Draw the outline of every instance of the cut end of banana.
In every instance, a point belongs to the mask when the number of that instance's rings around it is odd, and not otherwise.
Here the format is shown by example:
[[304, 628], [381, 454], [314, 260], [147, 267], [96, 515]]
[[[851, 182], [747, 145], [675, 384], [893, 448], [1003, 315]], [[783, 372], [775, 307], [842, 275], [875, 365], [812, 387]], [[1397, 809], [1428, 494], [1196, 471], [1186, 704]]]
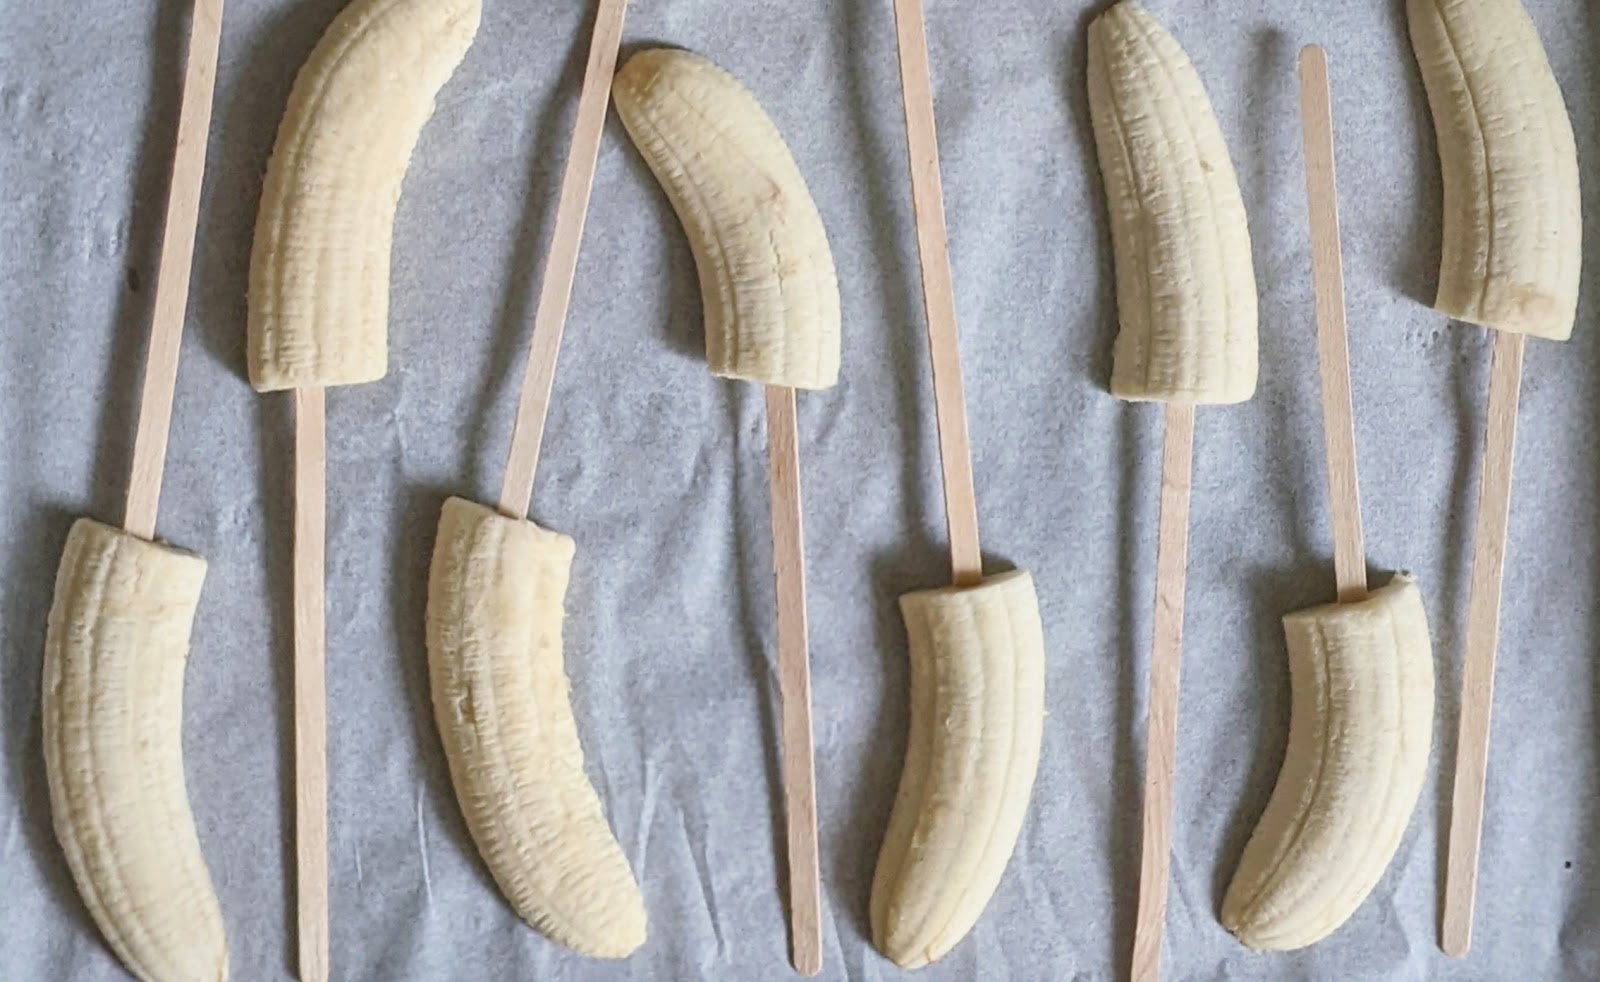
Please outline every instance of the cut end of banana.
[[1580, 275], [1582, 227], [1578, 161], [1570, 118], [1534, 25], [1519, 0], [1407, 0], [1410, 31], [1436, 129], [1444, 191], [1441, 267], [1436, 309], [1452, 318], [1491, 328], [1555, 340], [1567, 340], [1574, 324]]
[[988, 577], [978, 586], [919, 591], [900, 598], [910, 649], [910, 732], [904, 771], [876, 869], [870, 904], [873, 945], [902, 968], [918, 968], [942, 958], [973, 928], [1000, 881], [1023, 824], [1037, 768], [1042, 737], [1044, 670], [1042, 626], [1033, 582], [1027, 572], [1015, 571]]
[[81, 897], [110, 946], [131, 973], [149, 982], [221, 982], [227, 976], [227, 952], [223, 921], [196, 834], [185, 785], [181, 733], [183, 684], [193, 618], [207, 567], [203, 558], [85, 518], [70, 531], [58, 573], [45, 643], [42, 701], [44, 754], [55, 830]]
[[701, 56], [680, 49], [656, 48], [635, 53], [618, 72], [613, 83], [613, 99], [621, 120], [668, 197], [685, 230], [698, 269], [704, 305], [707, 363], [715, 375], [801, 389], [820, 389], [836, 384], [840, 367], [841, 315], [835, 268], [820, 215], [793, 158], [774, 124], [750, 92], [724, 70]]
[[1434, 700], [1434, 668], [1426, 614], [1415, 582], [1403, 574], [1358, 603], [1327, 605], [1289, 615], [1284, 619], [1291, 675], [1292, 704], [1289, 740], [1279, 778], [1265, 811], [1246, 848], [1221, 908], [1222, 924], [1248, 947], [1264, 950], [1294, 950], [1320, 941], [1346, 922], [1374, 889], [1398, 848], [1426, 778], [1431, 746]]
[[1112, 394], [1125, 400], [1196, 404], [1229, 404], [1252, 397], [1257, 383], [1257, 296], [1245, 210], [1228, 150], [1204, 88], [1190, 60], [1174, 38], [1135, 2], [1123, 0], [1098, 17], [1088, 29], [1088, 90], [1098, 158], [1109, 201], [1120, 328], [1113, 350]]
[[251, 384], [259, 391], [355, 384], [382, 378], [387, 368], [388, 281], [394, 217], [406, 168], [422, 127], [433, 113], [435, 96], [464, 57], [480, 24], [481, 0], [354, 0], [333, 22], [297, 76], [266, 172], [254, 238], [248, 292], [248, 366]]
[[573, 539], [460, 498], [450, 498], [443, 507], [430, 573], [426, 631], [434, 711], [458, 798], [471, 833], [493, 877], [520, 917], [557, 942], [592, 957], [621, 958], [633, 953], [645, 940], [646, 918], [643, 901], [627, 861], [608, 826], [598, 797], [586, 776], [563, 663], [562, 644], [563, 602], [575, 549]]

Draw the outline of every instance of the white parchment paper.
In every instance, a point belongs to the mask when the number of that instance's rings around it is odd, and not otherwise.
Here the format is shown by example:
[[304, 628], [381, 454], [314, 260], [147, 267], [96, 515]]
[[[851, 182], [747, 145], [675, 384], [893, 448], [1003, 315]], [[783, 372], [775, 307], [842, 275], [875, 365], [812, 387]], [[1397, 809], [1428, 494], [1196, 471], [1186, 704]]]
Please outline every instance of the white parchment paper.
[[[1469, 961], [1448, 961], [1434, 944], [1489, 340], [1429, 311], [1439, 247], [1439, 164], [1399, 0], [1149, 0], [1194, 58], [1230, 142], [1251, 219], [1261, 296], [1262, 384], [1253, 403], [1199, 415], [1165, 973], [1168, 979], [1591, 979], [1600, 977], [1600, 849], [1596, 849], [1597, 425], [1596, 264], [1587, 264], [1579, 323], [1571, 343], [1530, 342], [1523, 390], [1475, 943]], [[455, 806], [428, 704], [422, 631], [427, 563], [442, 497], [496, 492], [591, 18], [589, 2], [488, 0], [478, 40], [440, 98], [410, 166], [395, 232], [389, 377], [329, 395], [328, 600], [332, 953], [338, 980], [788, 978], [764, 440], [760, 392], [704, 371], [696, 274], [675, 218], [613, 117], [602, 152], [534, 505], [534, 518], [577, 539], [566, 656], [589, 771], [643, 887], [652, 922], [646, 947], [621, 964], [579, 960], [518, 922], [489, 881]], [[1135, 906], [1144, 691], [1154, 562], [1159, 411], [1122, 405], [1104, 392], [1115, 325], [1109, 245], [1084, 96], [1084, 27], [1100, 4], [930, 0], [928, 18], [984, 548], [993, 567], [1024, 566], [1037, 577], [1049, 657], [1044, 755], [1031, 811], [1006, 877], [973, 934], [922, 979], [1112, 979], [1125, 974]], [[186, 2], [0, 3], [0, 906], [0, 978], [98, 980], [124, 977], [88, 919], [52, 837], [39, 734], [40, 654], [55, 567], [74, 516], [120, 517], [181, 76]], [[714, 58], [754, 89], [790, 142], [832, 236], [846, 320], [840, 385], [800, 398], [828, 979], [899, 978], [864, 938], [870, 878], [904, 755], [907, 669], [897, 595], [944, 581], [943, 523], [889, 0], [637, 0], [626, 42], [682, 44]], [[285, 979], [292, 969], [289, 399], [254, 395], [243, 380], [244, 292], [260, 179], [295, 71], [344, 0], [229, 0], [196, 263], [159, 534], [210, 560], [185, 691], [186, 771], [197, 824], [227, 922], [234, 980]], [[1220, 895], [1277, 775], [1290, 707], [1280, 616], [1332, 597], [1293, 57], [1310, 40], [1331, 50], [1364, 516], [1372, 567], [1418, 573], [1434, 628], [1440, 696], [1432, 777], [1392, 867], [1353, 921], [1321, 945], [1289, 956], [1248, 953], [1216, 923]], [[1585, 165], [1599, 161], [1600, 7], [1582, 0], [1528, 0], [1566, 94]]]

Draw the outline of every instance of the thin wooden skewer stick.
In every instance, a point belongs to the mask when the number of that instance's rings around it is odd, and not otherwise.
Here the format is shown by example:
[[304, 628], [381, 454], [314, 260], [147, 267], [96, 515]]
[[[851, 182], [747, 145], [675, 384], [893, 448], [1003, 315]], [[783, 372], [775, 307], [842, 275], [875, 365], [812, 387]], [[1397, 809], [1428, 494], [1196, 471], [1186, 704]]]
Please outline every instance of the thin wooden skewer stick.
[[508, 459], [499, 500], [499, 510], [506, 516], [521, 520], [528, 514], [557, 359], [572, 288], [618, 54], [627, 0], [601, 0], [597, 12], [568, 155], [562, 180], [553, 231], [539, 296]]
[[1131, 974], [1135, 982], [1157, 982], [1170, 871], [1173, 782], [1184, 606], [1195, 406], [1175, 403], [1165, 405], [1153, 633], [1150, 661], [1140, 883]]
[[141, 392], [130, 479], [123, 525], [129, 533], [148, 540], [153, 538], [159, 502], [191, 270], [216, 75], [223, 0], [196, 0], [192, 16], [173, 167], [155, 290], [150, 339]]
[[1367, 580], [1361, 520], [1337, 199], [1330, 90], [1326, 53], [1313, 44], [1302, 49], [1299, 58], [1300, 101], [1310, 233], [1325, 450], [1327, 461], [1337, 594], [1339, 603], [1359, 602], [1367, 597]]
[[1440, 945], [1447, 955], [1464, 958], [1470, 946], [1481, 832], [1502, 580], [1506, 548], [1517, 415], [1525, 335], [1501, 331], [1494, 338], [1486, 412], [1487, 425], [1475, 530], [1462, 675], [1462, 692]]
[[323, 388], [295, 389], [295, 440], [293, 568], [297, 903], [300, 982], [325, 982], [329, 978], [327, 834], [327, 783], [324, 584], [325, 570], [325, 411]]
[[977, 585], [983, 579], [975, 495], [961, 373], [955, 309], [922, 0], [894, 0], [894, 10], [909, 155], [913, 205], [934, 386], [935, 403], [953, 583], [958, 586]]
[[807, 976], [818, 974], [822, 966], [822, 927], [810, 675], [809, 671], [801, 498], [795, 394], [790, 387], [768, 386], [765, 390], [767, 419], [773, 555], [777, 600], [778, 669], [782, 719], [782, 747], [788, 847], [793, 967]]

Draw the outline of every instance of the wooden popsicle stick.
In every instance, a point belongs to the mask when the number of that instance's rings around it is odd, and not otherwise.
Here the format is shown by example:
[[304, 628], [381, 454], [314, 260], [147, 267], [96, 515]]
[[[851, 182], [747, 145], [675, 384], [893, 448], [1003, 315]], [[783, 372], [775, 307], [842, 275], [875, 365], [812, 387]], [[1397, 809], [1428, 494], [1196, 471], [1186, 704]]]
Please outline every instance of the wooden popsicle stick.
[[538, 301], [508, 459], [499, 500], [499, 510], [510, 518], [523, 519], [528, 513], [559, 349], [572, 289], [620, 43], [627, 0], [600, 0], [560, 191], [555, 220]]
[[959, 587], [981, 583], [982, 568], [973, 477], [959, 357], [958, 338], [923, 10], [921, 0], [894, 0], [894, 11], [909, 155], [914, 216], [934, 386], [935, 403], [953, 583]]
[[140, 399], [129, 486], [123, 525], [128, 532], [146, 540], [153, 539], [159, 502], [189, 285], [216, 74], [223, 0], [196, 0], [193, 9], [171, 180], [156, 283], [150, 337]]
[[1183, 621], [1195, 406], [1188, 404], [1168, 404], [1165, 408], [1153, 635], [1150, 659], [1140, 881], [1131, 974], [1134, 982], [1157, 982], [1170, 870], [1173, 783]]
[[1499, 611], [1508, 526], [1517, 412], [1525, 335], [1498, 331], [1494, 340], [1486, 411], [1487, 424], [1474, 537], [1462, 679], [1462, 691], [1441, 930], [1441, 947], [1448, 956], [1464, 958], [1470, 946], [1482, 821]]
[[773, 554], [777, 601], [778, 669], [782, 722], [783, 779], [786, 805], [793, 964], [797, 971], [808, 976], [817, 974], [822, 968], [822, 928], [810, 678], [809, 674], [802, 514], [795, 393], [790, 387], [767, 386], [765, 390], [767, 420]]
[[1367, 597], [1367, 581], [1360, 508], [1335, 171], [1331, 100], [1326, 54], [1319, 46], [1304, 46], [1299, 55], [1300, 104], [1307, 193], [1325, 451], [1327, 460], [1337, 596], [1339, 603], [1359, 602]]
[[320, 388], [295, 389], [294, 535], [293, 540], [294, 681], [297, 891], [299, 974], [300, 982], [325, 982], [329, 977], [327, 842], [326, 707], [324, 662], [325, 492], [325, 421], [324, 390]]

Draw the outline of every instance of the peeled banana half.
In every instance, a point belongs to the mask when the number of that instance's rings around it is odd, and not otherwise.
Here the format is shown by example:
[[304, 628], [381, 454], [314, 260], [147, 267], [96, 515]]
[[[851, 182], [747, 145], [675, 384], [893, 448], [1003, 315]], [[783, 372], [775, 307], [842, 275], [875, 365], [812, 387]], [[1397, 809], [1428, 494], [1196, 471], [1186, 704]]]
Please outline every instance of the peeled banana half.
[[1042, 626], [1032, 579], [1025, 571], [990, 576], [979, 585], [916, 592], [900, 598], [910, 649], [910, 732], [903, 774], [875, 872], [870, 909], [873, 945], [904, 969], [917, 968], [942, 958], [972, 929], [998, 885], [1021, 830], [1036, 773], [1042, 740], [1044, 669]]
[[44, 654], [42, 704], [44, 753], [55, 831], [82, 899], [110, 946], [131, 973], [144, 982], [220, 982], [227, 977], [227, 950], [221, 914], [200, 849], [185, 787], [181, 732], [183, 683], [192, 623], [206, 569], [203, 558], [82, 518], [70, 531], [57, 577]]
[[1222, 905], [1221, 923], [1249, 947], [1270, 950], [1296, 949], [1320, 941], [1347, 921], [1376, 886], [1399, 845], [1425, 780], [1431, 748], [1434, 696], [1434, 671], [1428, 626], [1418, 587], [1409, 577], [1399, 576], [1361, 602], [1326, 605], [1285, 617], [1292, 692], [1290, 735], [1282, 769], [1267, 807], [1248, 843]]
[[1574, 323], [1580, 274], [1582, 229], [1578, 163], [1573, 131], [1561, 94], [1532, 21], [1518, 0], [1407, 0], [1410, 33], [1434, 118], [1444, 191], [1441, 266], [1436, 308], [1453, 318], [1501, 330], [1557, 340], [1568, 339]]
[[434, 711], [458, 799], [475, 843], [499, 886], [520, 917], [559, 943], [592, 957], [621, 958], [635, 951], [645, 939], [647, 915], [626, 858], [609, 830], [599, 799], [586, 776], [563, 663], [562, 639], [563, 603], [575, 547], [572, 539], [459, 498], [450, 498], [443, 507], [430, 573], [426, 631]]
[[704, 302], [707, 358], [713, 374], [791, 388], [816, 389], [834, 385], [840, 372], [841, 316], [835, 269], [821, 218], [799, 171], [778, 130], [752, 95], [733, 77], [703, 57], [679, 49], [650, 49], [634, 54], [618, 72], [613, 83], [613, 100], [622, 122], [665, 191], [683, 225], [696, 263]]
[[1122, 0], [1091, 23], [1088, 44], [1088, 91], [1098, 158], [1109, 201], [1120, 329], [1113, 348], [1112, 394], [1127, 400], [1201, 404], [1237, 403], [1251, 397], [1257, 382], [1257, 299], [1245, 209], [1223, 136], [1197, 72], [1176, 40], [1133, 0]]
[[422, 127], [433, 113], [435, 96], [465, 55], [479, 24], [482, 0], [355, 0], [335, 20], [298, 73], [266, 172], [250, 265], [247, 356], [251, 384], [259, 391], [359, 383], [379, 379], [386, 373], [389, 263], [394, 217], [406, 168]]

